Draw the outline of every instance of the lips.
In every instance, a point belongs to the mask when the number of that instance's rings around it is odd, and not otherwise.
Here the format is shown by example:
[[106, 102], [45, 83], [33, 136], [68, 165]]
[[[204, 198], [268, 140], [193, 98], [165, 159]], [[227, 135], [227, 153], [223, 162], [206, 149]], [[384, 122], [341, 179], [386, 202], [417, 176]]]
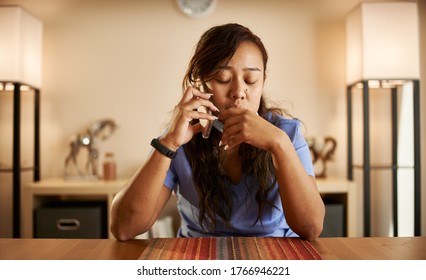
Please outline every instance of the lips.
[[245, 108], [247, 107], [240, 103], [237, 104], [232, 104], [225, 107], [225, 111], [226, 109], [235, 108]]

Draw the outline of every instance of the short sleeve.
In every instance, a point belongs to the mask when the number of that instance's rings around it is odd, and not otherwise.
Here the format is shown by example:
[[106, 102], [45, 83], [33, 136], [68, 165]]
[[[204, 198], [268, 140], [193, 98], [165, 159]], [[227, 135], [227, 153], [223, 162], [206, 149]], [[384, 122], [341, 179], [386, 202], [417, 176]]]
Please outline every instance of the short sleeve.
[[300, 122], [298, 122], [297, 128], [297, 132], [294, 139], [293, 144], [295, 148], [297, 154], [308, 175], [313, 176], [315, 176], [311, 155], [308, 144], [303, 136], [300, 132]]
[[279, 116], [272, 122], [277, 126], [284, 130], [290, 139], [300, 160], [306, 171], [309, 176], [315, 176], [314, 168], [313, 167], [311, 155], [308, 144], [305, 139], [301, 133], [301, 124], [300, 120], [294, 119], [288, 119], [281, 117], [283, 116]]
[[169, 189], [170, 189], [172, 192], [177, 184], [177, 175], [176, 170], [174, 166], [174, 161], [176, 160], [172, 160], [172, 162], [167, 172], [166, 177], [164, 181], [164, 185]]

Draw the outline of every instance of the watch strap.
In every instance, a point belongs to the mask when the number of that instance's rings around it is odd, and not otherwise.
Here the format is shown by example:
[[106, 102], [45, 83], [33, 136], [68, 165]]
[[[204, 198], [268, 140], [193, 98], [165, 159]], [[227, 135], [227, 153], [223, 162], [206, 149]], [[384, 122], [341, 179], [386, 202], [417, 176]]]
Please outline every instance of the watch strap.
[[176, 157], [177, 153], [174, 151], [173, 151], [167, 147], [162, 144], [161, 143], [158, 138], [153, 138], [151, 142], [151, 146], [164, 155], [169, 158], [173, 159]]

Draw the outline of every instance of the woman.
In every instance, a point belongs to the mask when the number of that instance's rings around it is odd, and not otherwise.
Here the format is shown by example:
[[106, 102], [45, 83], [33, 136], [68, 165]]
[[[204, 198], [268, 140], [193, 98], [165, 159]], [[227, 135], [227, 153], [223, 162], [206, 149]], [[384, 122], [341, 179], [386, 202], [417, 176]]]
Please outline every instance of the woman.
[[[300, 131], [300, 122], [296, 119], [284, 118], [279, 110], [266, 107], [263, 92], [268, 56], [262, 41], [246, 27], [236, 24], [227, 24], [209, 29], [201, 36], [183, 81], [183, 96], [175, 108], [168, 130], [159, 138], [153, 140], [151, 144], [155, 149], [145, 163], [136, 173], [126, 188], [115, 197], [112, 207], [111, 231], [118, 240], [128, 240], [148, 230], [153, 224], [174, 190], [178, 198], [178, 208], [181, 218], [179, 237], [217, 236], [271, 236], [300, 237], [311, 241], [319, 236], [322, 230], [324, 215], [324, 205], [317, 189], [309, 149]], [[223, 124], [223, 133], [213, 128], [208, 138], [202, 137], [202, 122], [213, 121], [217, 119]], [[208, 108], [213, 114], [199, 109]]]

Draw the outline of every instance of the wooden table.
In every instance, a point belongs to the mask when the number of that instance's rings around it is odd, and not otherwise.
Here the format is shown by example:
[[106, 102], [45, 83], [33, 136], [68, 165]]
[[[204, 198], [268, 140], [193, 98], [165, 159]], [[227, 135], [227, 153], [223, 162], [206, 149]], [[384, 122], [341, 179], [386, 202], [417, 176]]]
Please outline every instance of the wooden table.
[[333, 260], [416, 260], [426, 260], [426, 236], [420, 237], [370, 237], [348, 238], [320, 238], [313, 242], [313, 244], [320, 253], [324, 259]]
[[[120, 242], [112, 239], [17, 239], [5, 238], [0, 240], [0, 259], [7, 260], [32, 260], [36, 259], [45, 260], [53, 260], [55, 259], [64, 260], [136, 260], [147, 246], [149, 240], [133, 240], [124, 242]], [[416, 260], [414, 259], [426, 260], [426, 237], [370, 237], [366, 238], [320, 238], [312, 243], [325, 260], [356, 260], [360, 259], [371, 260], [375, 259], [384, 260]]]

